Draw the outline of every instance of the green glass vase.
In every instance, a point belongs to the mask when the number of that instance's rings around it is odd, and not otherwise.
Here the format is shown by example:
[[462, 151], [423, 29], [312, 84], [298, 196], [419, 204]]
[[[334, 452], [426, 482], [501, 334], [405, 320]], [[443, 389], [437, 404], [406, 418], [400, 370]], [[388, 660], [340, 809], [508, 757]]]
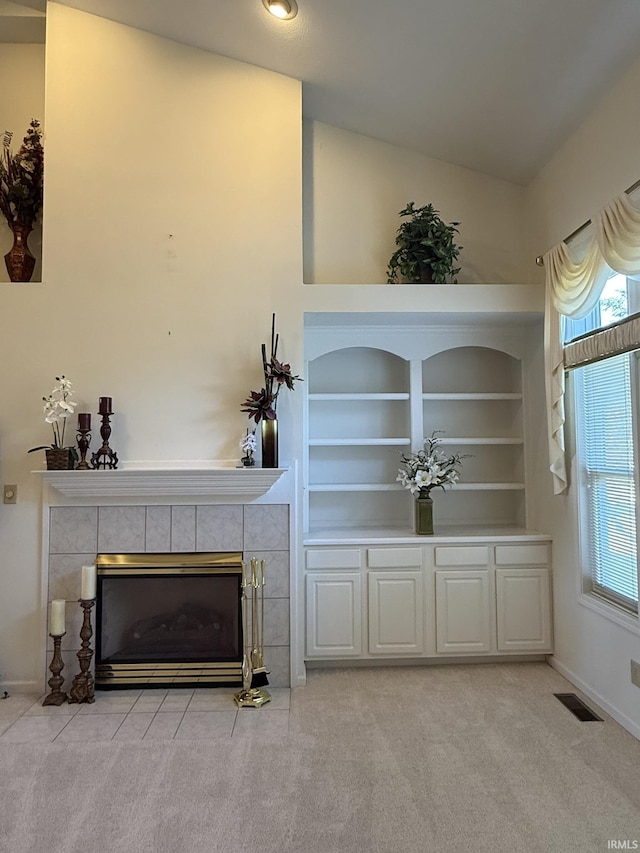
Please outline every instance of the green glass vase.
[[433, 500], [426, 491], [424, 494], [421, 492], [415, 500], [415, 532], [419, 535], [433, 535], [434, 531], [433, 524]]

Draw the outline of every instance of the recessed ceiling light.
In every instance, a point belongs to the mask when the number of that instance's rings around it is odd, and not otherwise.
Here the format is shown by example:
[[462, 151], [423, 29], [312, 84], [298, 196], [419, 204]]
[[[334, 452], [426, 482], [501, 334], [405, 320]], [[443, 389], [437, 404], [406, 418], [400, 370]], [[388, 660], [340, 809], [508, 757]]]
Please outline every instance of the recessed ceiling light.
[[264, 6], [271, 14], [283, 20], [289, 20], [295, 17], [298, 12], [298, 8], [296, 0], [262, 0]]

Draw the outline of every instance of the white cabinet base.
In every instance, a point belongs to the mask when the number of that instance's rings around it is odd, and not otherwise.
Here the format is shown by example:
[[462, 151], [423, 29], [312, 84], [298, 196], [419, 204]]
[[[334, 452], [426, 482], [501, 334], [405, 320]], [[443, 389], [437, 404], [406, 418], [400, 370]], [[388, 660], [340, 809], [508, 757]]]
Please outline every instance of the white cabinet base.
[[306, 546], [306, 660], [327, 661], [346, 659], [367, 661], [384, 660], [524, 658], [552, 653], [550, 543], [548, 537], [533, 533], [526, 536], [496, 537], [492, 542], [486, 537], [423, 537], [424, 543], [363, 542], [347, 544], [335, 542], [322, 546]]
[[359, 574], [349, 572], [339, 573], [307, 573], [306, 584], [307, 605], [306, 610], [307, 616], [306, 637], [307, 655], [311, 657], [332, 658], [362, 655], [361, 600], [361, 578]]
[[552, 642], [549, 572], [546, 568], [496, 568], [497, 646], [499, 651], [550, 651]]
[[492, 642], [490, 596], [490, 579], [488, 570], [436, 570], [435, 575], [436, 603], [436, 649], [438, 653], [448, 653], [491, 652]]
[[422, 572], [395, 571], [369, 571], [368, 582], [369, 651], [371, 655], [419, 655], [424, 651], [423, 603], [423, 579]]

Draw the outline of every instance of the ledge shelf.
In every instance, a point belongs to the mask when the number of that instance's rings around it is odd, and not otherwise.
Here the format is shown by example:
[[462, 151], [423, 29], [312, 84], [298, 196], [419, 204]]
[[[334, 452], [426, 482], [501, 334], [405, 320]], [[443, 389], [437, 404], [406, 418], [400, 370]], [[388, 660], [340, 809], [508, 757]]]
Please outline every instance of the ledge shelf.
[[[399, 483], [315, 483], [310, 483], [307, 488], [311, 492], [360, 492], [405, 491]], [[452, 483], [447, 487], [454, 491], [517, 491], [525, 489], [525, 484], [521, 482], [498, 482], [489, 481], [485, 482], [462, 482]]]
[[308, 440], [308, 445], [321, 447], [340, 446], [405, 446], [410, 445], [410, 438], [360, 438], [355, 437], [351, 438], [312, 438]]
[[304, 537], [304, 546], [335, 545], [363, 545], [436, 544], [506, 544], [536, 541], [550, 541], [550, 535], [513, 525], [439, 525], [434, 535], [417, 535], [411, 527], [387, 526], [382, 525], [370, 526], [363, 525], [351, 527], [318, 526], [309, 530]]
[[46, 483], [66, 497], [75, 498], [91, 497], [102, 498], [169, 497], [216, 496], [248, 502], [265, 495], [287, 469], [283, 468], [237, 467], [232, 463], [183, 463], [157, 463], [153, 466], [148, 463], [131, 464], [116, 470], [55, 471], [51, 470], [33, 471]]

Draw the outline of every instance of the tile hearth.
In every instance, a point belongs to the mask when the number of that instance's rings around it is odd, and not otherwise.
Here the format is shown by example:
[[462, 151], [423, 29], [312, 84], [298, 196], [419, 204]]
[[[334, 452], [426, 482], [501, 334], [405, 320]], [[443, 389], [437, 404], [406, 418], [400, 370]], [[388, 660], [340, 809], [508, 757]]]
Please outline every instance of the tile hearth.
[[19, 695], [0, 701], [0, 743], [88, 743], [100, 741], [203, 740], [259, 736], [268, 739], [286, 737], [289, 730], [290, 689], [269, 686], [272, 701], [259, 708], [235, 708], [232, 688], [104, 691], [96, 691], [96, 701], [92, 704], [64, 704], [60, 706], [42, 706], [42, 697]]

